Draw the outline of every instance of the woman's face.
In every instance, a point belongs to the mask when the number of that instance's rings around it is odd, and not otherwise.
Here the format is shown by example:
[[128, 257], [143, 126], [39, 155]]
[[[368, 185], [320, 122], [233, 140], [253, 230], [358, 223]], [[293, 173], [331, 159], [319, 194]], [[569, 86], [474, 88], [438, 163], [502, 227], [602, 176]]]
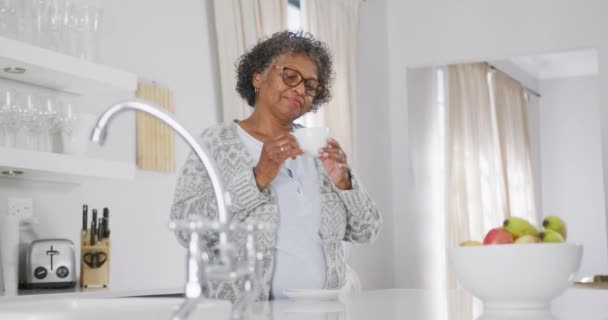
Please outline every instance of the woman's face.
[[255, 107], [268, 107], [270, 112], [279, 119], [291, 122], [307, 112], [311, 107], [314, 96], [309, 95], [313, 92], [315, 84], [318, 84], [317, 79], [317, 68], [315, 63], [305, 55], [301, 54], [284, 54], [275, 59], [269, 67], [260, 74], [254, 74], [253, 81], [253, 86], [259, 89]]

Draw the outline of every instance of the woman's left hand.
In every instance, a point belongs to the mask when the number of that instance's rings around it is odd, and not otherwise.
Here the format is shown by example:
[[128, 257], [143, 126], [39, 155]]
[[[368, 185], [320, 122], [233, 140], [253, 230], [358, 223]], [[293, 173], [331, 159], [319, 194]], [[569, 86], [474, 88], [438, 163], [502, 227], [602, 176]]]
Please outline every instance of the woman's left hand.
[[329, 138], [327, 147], [321, 149], [319, 153], [322, 163], [330, 178], [336, 187], [343, 190], [352, 189], [352, 184], [348, 170], [347, 157], [345, 153], [341, 148], [339, 144], [336, 140]]

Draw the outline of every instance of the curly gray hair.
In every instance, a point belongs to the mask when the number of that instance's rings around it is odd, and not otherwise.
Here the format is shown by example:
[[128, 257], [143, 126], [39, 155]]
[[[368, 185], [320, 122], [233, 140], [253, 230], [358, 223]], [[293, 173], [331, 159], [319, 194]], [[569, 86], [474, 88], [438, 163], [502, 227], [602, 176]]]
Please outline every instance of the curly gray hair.
[[318, 80], [323, 89], [313, 100], [312, 106], [309, 111], [316, 111], [321, 105], [330, 101], [331, 97], [330, 87], [333, 80], [332, 57], [330, 52], [326, 44], [316, 39], [309, 33], [287, 31], [283, 31], [274, 34], [270, 37], [259, 41], [254, 47], [240, 57], [237, 70], [237, 79], [236, 90], [247, 102], [250, 106], [254, 107], [255, 97], [256, 93], [252, 83], [252, 78], [255, 73], [260, 73], [264, 70], [279, 56], [286, 53], [304, 54], [316, 63], [318, 75]]

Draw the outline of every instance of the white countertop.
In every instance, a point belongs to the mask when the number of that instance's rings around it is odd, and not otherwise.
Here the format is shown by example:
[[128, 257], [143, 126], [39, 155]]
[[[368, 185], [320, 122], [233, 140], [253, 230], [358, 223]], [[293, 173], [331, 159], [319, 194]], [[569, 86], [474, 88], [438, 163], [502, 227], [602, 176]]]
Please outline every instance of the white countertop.
[[[270, 302], [265, 304], [264, 309], [266, 316], [261, 319], [276, 320], [289, 320], [302, 319], [311, 320], [320, 319], [327, 320], [331, 319], [342, 320], [391, 320], [414, 319], [447, 320], [446, 317], [437, 313], [437, 307], [432, 304], [433, 295], [431, 291], [408, 289], [390, 289], [386, 290], [368, 291], [332, 302], [296, 302], [288, 300]], [[476, 320], [608, 320], [608, 290], [586, 289], [573, 287], [553, 301], [551, 309], [542, 312], [536, 311], [505, 311], [498, 314], [484, 314]], [[474, 320], [472, 319], [460, 319], [452, 316], [450, 320]]]
[[[336, 301], [303, 301], [279, 300], [262, 303], [257, 303], [254, 307], [256, 320], [297, 320], [301, 319], [310, 320], [320, 319], [327, 320], [333, 319], [340, 320], [393, 320], [412, 319], [447, 320], [444, 316], [437, 314], [437, 306], [433, 305], [433, 293], [429, 290], [403, 289], [387, 289], [385, 290], [367, 291], [342, 298]], [[501, 314], [483, 316], [477, 320], [592, 320], [608, 320], [608, 290], [589, 289], [572, 287], [561, 296], [554, 300], [550, 311], [521, 313], [508, 312]], [[30, 302], [36, 299], [65, 298], [83, 297], [90, 298], [102, 298], [167, 295], [179, 293], [180, 289], [140, 290], [86, 289], [79, 291], [42, 295], [30, 295], [0, 298], [0, 311], [4, 303], [19, 301], [25, 301]], [[182, 302], [182, 298], [175, 298], [175, 306]], [[453, 318], [449, 320], [474, 320]]]
[[98, 288], [94, 287], [84, 288], [77, 287], [66, 289], [37, 289], [19, 290], [18, 296], [6, 296], [0, 295], [0, 304], [6, 302], [40, 300], [68, 298], [110, 298], [131, 297], [150, 296], [183, 294], [184, 288], [137, 289], [119, 288]]

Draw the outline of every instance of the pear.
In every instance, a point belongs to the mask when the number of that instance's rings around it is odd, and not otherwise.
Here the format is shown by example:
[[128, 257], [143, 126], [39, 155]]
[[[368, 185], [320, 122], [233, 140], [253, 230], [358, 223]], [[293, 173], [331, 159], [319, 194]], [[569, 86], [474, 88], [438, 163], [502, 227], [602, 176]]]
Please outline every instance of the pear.
[[479, 241], [473, 240], [467, 240], [460, 243], [459, 246], [474, 246], [481, 245], [483, 244]]
[[548, 229], [545, 230], [539, 234], [539, 236], [542, 242], [551, 242], [555, 243], [564, 242], [564, 239], [561, 234], [555, 231]]
[[516, 237], [520, 237], [526, 235], [538, 236], [539, 234], [538, 229], [524, 219], [517, 217], [510, 217], [504, 220], [503, 224], [503, 228], [510, 233]]
[[562, 219], [556, 216], [547, 216], [543, 221], [543, 227], [548, 230], [556, 231], [557, 232], [562, 236], [564, 240], [567, 238], [567, 231], [565, 223]]

